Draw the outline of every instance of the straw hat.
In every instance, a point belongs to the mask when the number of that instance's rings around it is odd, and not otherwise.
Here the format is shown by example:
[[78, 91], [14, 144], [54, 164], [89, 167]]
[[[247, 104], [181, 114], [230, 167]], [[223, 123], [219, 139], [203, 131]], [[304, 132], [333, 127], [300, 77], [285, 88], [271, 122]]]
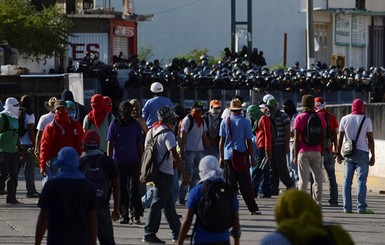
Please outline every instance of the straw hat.
[[47, 110], [52, 112], [55, 111], [54, 107], [55, 103], [57, 100], [57, 98], [55, 97], [51, 97], [49, 100], [44, 102], [44, 105]]

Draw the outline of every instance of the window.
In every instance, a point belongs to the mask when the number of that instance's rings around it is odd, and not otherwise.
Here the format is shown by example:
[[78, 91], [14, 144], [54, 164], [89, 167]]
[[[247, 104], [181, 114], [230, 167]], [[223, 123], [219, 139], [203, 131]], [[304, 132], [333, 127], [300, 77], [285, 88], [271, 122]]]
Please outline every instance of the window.
[[365, 6], [365, 0], [356, 0], [356, 9], [361, 10], [365, 10], [366, 9]]

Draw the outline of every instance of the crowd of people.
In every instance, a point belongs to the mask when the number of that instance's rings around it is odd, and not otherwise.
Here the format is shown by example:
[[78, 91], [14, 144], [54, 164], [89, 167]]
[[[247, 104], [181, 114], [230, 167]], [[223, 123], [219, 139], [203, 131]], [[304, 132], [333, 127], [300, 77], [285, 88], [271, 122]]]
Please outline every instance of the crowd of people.
[[[358, 187], [357, 212], [361, 214], [373, 213], [366, 205], [366, 182], [369, 166], [374, 166], [375, 158], [372, 122], [364, 113], [364, 102], [358, 98], [352, 102], [352, 112], [341, 119], [340, 126], [333, 114], [328, 111], [324, 99], [307, 94], [302, 96], [302, 112], [298, 112], [292, 99], [285, 99], [282, 105], [270, 94], [266, 94], [258, 104], [247, 105], [241, 96], [234, 96], [228, 108], [223, 107], [218, 99], [211, 100], [207, 113], [201, 101], [195, 101], [187, 114], [180, 106], [173, 105], [169, 98], [162, 96], [165, 89], [161, 82], [153, 82], [149, 88], [153, 95], [142, 107], [138, 99], [122, 101], [115, 116], [112, 112], [112, 99], [97, 93], [91, 97], [91, 112], [75, 101], [71, 91], [64, 90], [60, 98], [53, 97], [44, 103], [48, 113], [41, 116], [35, 129], [35, 119], [32, 109], [32, 98], [26, 95], [18, 99], [8, 97], [0, 116], [0, 195], [7, 195], [6, 202], [10, 205], [20, 205], [17, 195], [18, 172], [23, 165], [26, 181], [28, 198], [39, 198], [38, 205], [41, 209], [36, 229], [36, 244], [40, 244], [48, 228], [47, 244], [80, 244], [96, 244], [96, 236], [101, 244], [115, 244], [112, 221], [118, 221], [122, 224], [140, 224], [146, 207], [148, 211], [143, 230], [143, 243], [165, 244], [157, 235], [161, 221], [162, 209], [170, 227], [173, 243], [183, 244], [206, 189], [202, 187], [205, 182], [224, 182], [231, 191], [231, 209], [227, 212], [233, 214], [232, 230], [227, 229], [216, 232], [206, 229], [201, 219], [197, 219], [198, 227], [192, 236], [193, 244], [230, 244], [230, 235], [234, 236], [234, 244], [239, 244], [241, 233], [238, 211], [239, 207], [237, 194], [242, 195], [250, 215], [259, 215], [263, 212], [257, 204], [257, 198], [269, 198], [280, 195], [276, 210], [278, 229], [275, 234], [266, 238], [263, 244], [274, 244], [277, 239], [286, 244], [294, 244], [298, 241], [310, 243], [319, 236], [340, 245], [338, 235], [350, 236], [340, 228], [323, 227], [321, 215], [323, 183], [322, 168], [326, 169], [330, 187], [329, 205], [340, 208], [346, 213], [353, 213], [351, 189], [354, 172], [358, 173]], [[145, 148], [153, 141], [156, 135], [154, 159], [160, 169], [152, 183], [145, 183], [141, 174], [141, 158]], [[345, 178], [343, 186], [343, 206], [340, 205], [334, 167], [336, 162], [345, 161]], [[40, 172], [44, 180], [42, 192], [38, 193], [35, 184], [34, 157], [39, 159]], [[305, 227], [311, 219], [313, 226], [323, 228], [315, 233], [309, 226], [307, 236], [290, 232], [297, 219], [296, 227]], [[182, 224], [176, 211], [175, 204], [186, 206], [187, 210]], [[346, 152], [345, 143], [354, 140], [354, 152]], [[305, 200], [308, 210], [299, 211], [296, 205]], [[311, 195], [301, 193], [308, 192], [309, 175], [311, 180]], [[111, 194], [113, 198], [113, 209], [110, 213]], [[285, 185], [286, 189], [280, 189], [280, 180]]]
[[[344, 67], [318, 62], [305, 69], [297, 62], [293, 65], [286, 68], [273, 68], [269, 69], [263, 56], [263, 52], [255, 48], [251, 51], [244, 47], [237, 53], [231, 53], [228, 47], [224, 49], [222, 58], [216, 62], [207, 55], [201, 55], [199, 59], [173, 58], [171, 62], [163, 67], [158, 59], [151, 61], [139, 60], [137, 56], [132, 56], [128, 61], [115, 56], [114, 65], [109, 65], [87, 58], [76, 67], [72, 65], [66, 70], [70, 72], [82, 72], [87, 77], [95, 77], [100, 80], [103, 94], [115, 97], [122, 93], [122, 89], [148, 87], [154, 82], [159, 82], [163, 84], [166, 90], [178, 88], [186, 89], [190, 88], [207, 89], [253, 89], [259, 92], [266, 93], [277, 91], [288, 92], [298, 92], [301, 96], [305, 94], [311, 94], [317, 97], [325, 93], [329, 95], [337, 91], [356, 91], [370, 98], [370, 102], [385, 102], [385, 84], [384, 69], [380, 67]], [[127, 69], [127, 79], [123, 88], [119, 88], [116, 70]]]

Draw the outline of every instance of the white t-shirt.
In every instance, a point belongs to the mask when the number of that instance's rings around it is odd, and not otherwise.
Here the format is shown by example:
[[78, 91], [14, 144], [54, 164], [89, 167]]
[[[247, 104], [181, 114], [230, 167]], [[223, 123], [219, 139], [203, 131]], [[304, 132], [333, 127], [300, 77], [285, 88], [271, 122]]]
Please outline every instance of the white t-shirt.
[[29, 139], [28, 129], [28, 125], [31, 124], [35, 124], [35, 115], [33, 113], [30, 115], [26, 113], [25, 114], [25, 119], [24, 126], [27, 130], [25, 134], [21, 137], [20, 138], [20, 144], [23, 145], [32, 145], [32, 142], [30, 138]]
[[[344, 141], [348, 139], [351, 140], [355, 140], [360, 124], [364, 116], [365, 115], [350, 114], [343, 117], [342, 118], [340, 122], [340, 126], [339, 131], [345, 133]], [[356, 148], [364, 151], [369, 152], [369, 150], [367, 138], [367, 132], [373, 132], [372, 123], [371, 119], [367, 117], [366, 118], [361, 129], [360, 134], [356, 143]]]
[[54, 118], [55, 113], [51, 112], [48, 113], [43, 115], [40, 118], [36, 128], [37, 130], [43, 132], [47, 124], [49, 124]]
[[[175, 136], [172, 130], [160, 134], [157, 138], [157, 146], [156, 144], [157, 153], [156, 158], [157, 156], [157, 161], [159, 162], [164, 158], [165, 154], [177, 145]], [[168, 157], [165, 158], [165, 159], [160, 166], [159, 170], [164, 173], [171, 175], [174, 175], [173, 163], [173, 159], [171, 155], [171, 153], [169, 153]], [[157, 133], [166, 128], [166, 126], [165, 125], [161, 125], [154, 130], [150, 129], [146, 135], [145, 143], [145, 147], [151, 136], [152, 134], [153, 136]]]
[[186, 132], [187, 134], [185, 142], [185, 151], [203, 151], [204, 149], [203, 141], [202, 136], [203, 136], [203, 132], [207, 132], [207, 127], [206, 123], [205, 123], [202, 118], [202, 124], [199, 128], [197, 124], [196, 124], [194, 120], [191, 120], [194, 124], [192, 128], [188, 133], [188, 131], [190, 127], [190, 118], [191, 117], [187, 116], [182, 120], [181, 126], [181, 130], [182, 132]]

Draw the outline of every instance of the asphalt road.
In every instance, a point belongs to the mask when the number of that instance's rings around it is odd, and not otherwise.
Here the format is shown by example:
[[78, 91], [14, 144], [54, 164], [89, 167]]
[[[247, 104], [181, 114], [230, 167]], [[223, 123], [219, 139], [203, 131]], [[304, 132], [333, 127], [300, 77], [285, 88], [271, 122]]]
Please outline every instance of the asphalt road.
[[[324, 222], [330, 224], [339, 224], [343, 226], [352, 237], [356, 244], [385, 244], [385, 195], [381, 194], [376, 190], [372, 188], [367, 188], [372, 191], [368, 192], [367, 201], [369, 208], [375, 211], [375, 214], [370, 215], [356, 214], [346, 214], [342, 212], [342, 207], [330, 207], [327, 202], [328, 198], [328, 184], [324, 182], [323, 207]], [[24, 204], [16, 206], [10, 206], [5, 204], [5, 196], [0, 196], [0, 244], [4, 245], [11, 244], [34, 244], [34, 239], [35, 227], [39, 210], [36, 204], [37, 199], [26, 199], [26, 195], [25, 182], [20, 174], [20, 178], [17, 196]], [[261, 239], [267, 234], [275, 230], [274, 209], [277, 197], [266, 199], [257, 199], [262, 215], [254, 216], [250, 216], [242, 199], [240, 197], [240, 216], [242, 232], [241, 244], [258, 244]], [[114, 223], [115, 240], [117, 244], [142, 244], [141, 239], [143, 235], [143, 225], [139, 225], [131, 224], [125, 225]], [[163, 217], [162, 222], [158, 233], [158, 237], [166, 241], [167, 244], [171, 244], [171, 238], [170, 231]], [[177, 205], [177, 210], [179, 214], [184, 214], [185, 210], [184, 206]], [[337, 176], [340, 189], [342, 182], [342, 174], [338, 172]], [[353, 188], [353, 205], [355, 205], [356, 188]], [[36, 181], [36, 185], [40, 190], [41, 186], [41, 181]], [[342, 202], [341, 191], [339, 193], [339, 201]], [[144, 222], [147, 212], [145, 212], [145, 217], [141, 220]], [[189, 240], [184, 243], [189, 245]]]

